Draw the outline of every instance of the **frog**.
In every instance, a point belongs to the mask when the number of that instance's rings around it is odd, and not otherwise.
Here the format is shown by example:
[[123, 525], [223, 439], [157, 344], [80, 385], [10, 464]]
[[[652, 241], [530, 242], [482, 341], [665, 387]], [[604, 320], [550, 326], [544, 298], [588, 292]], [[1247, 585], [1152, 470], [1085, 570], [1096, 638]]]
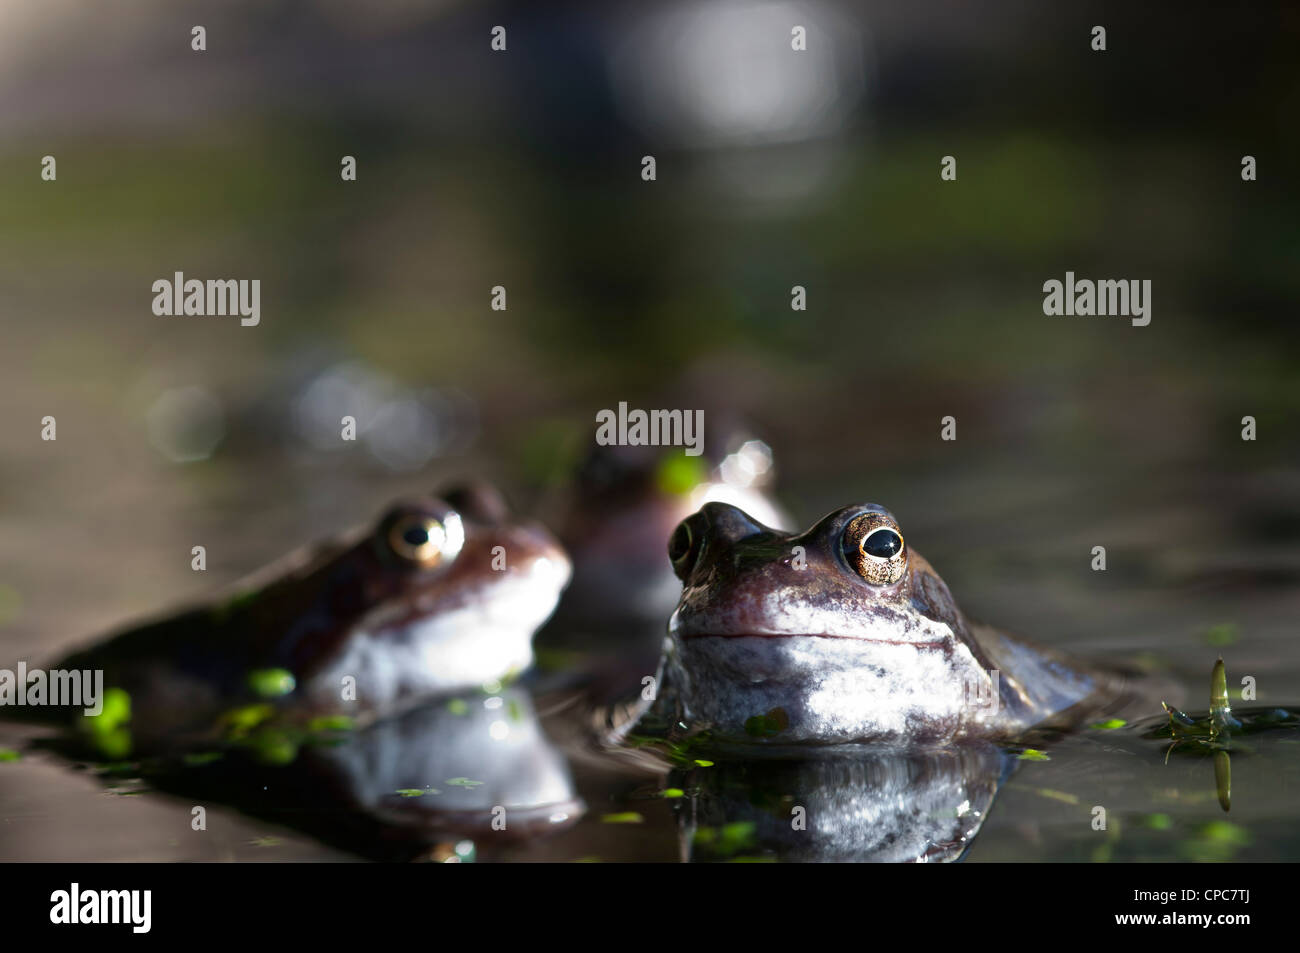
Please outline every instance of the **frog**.
[[500, 493], [488, 484], [469, 481], [439, 494], [416, 495], [394, 502], [376, 522], [299, 551], [261, 570], [212, 600], [110, 635], [50, 666], [62, 670], [103, 670], [105, 692], [125, 692], [133, 723], [176, 724], [217, 711], [238, 711], [241, 705], [264, 704], [305, 716], [344, 714], [369, 722], [446, 694], [504, 680], [527, 669], [533, 661], [532, 635], [552, 612], [571, 574], [570, 560], [558, 540], [543, 525], [513, 516]]
[[800, 533], [771, 529], [734, 505], [711, 501], [677, 526], [668, 543], [668, 557], [683, 589], [668, 623], [669, 645], [663, 668], [675, 720], [730, 745], [811, 745], [942, 746], [967, 740], [1012, 740], [1032, 730], [1068, 729], [1123, 696], [1124, 674], [967, 620], [944, 581], [925, 558], [908, 545], [895, 515], [877, 503], [860, 503], [834, 510]]

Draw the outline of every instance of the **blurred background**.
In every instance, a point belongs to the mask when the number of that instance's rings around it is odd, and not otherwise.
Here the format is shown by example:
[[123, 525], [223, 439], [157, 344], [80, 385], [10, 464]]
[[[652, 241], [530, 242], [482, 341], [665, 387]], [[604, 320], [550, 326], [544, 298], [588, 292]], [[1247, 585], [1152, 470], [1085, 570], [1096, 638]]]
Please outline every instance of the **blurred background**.
[[[391, 497], [468, 473], [496, 478], [523, 509], [564, 481], [592, 442], [600, 408], [694, 408], [744, 419], [774, 450], [779, 495], [801, 525], [851, 500], [885, 503], [972, 615], [1049, 642], [1148, 658], [1201, 680], [1219, 650], [1235, 672], [1260, 675], [1260, 701], [1299, 697], [1300, 486], [1300, 207], [1294, 156], [1300, 153], [1300, 9], [1262, 4], [1230, 11], [1210, 4], [843, 3], [820, 0], [559, 3], [278, 1], [102, 4], [0, 2], [0, 645], [6, 658], [41, 657], [139, 615], [207, 593], [295, 546], [373, 517]], [[261, 279], [261, 323], [153, 315], [151, 283], [173, 275]], [[1077, 276], [1152, 280], [1152, 322], [1043, 316], [1043, 281]], [[359, 440], [338, 441], [342, 414], [358, 416]], [[807, 53], [790, 51], [790, 24], [807, 26]], [[194, 544], [208, 547], [207, 574], [189, 570]], [[1257, 157], [1258, 182], [1241, 181], [1242, 156]], [[42, 156], [57, 157], [57, 182], [40, 180]], [[357, 181], [340, 181], [342, 156], [357, 157]], [[1095, 545], [1107, 547], [1108, 572], [1089, 570]], [[657, 157], [657, 181], [641, 181], [641, 156]], [[44, 415], [57, 417], [58, 441], [39, 439]], [[1107, 27], [1107, 51], [1090, 49], [1092, 25]], [[957, 158], [957, 181], [940, 181], [942, 156]], [[207, 28], [207, 52], [190, 50], [193, 25]], [[944, 415], [957, 417], [957, 441], [939, 439]], [[496, 24], [507, 27], [507, 52], [488, 47]], [[793, 285], [807, 288], [807, 311], [790, 310]], [[494, 285], [506, 286], [509, 310], [490, 309]], [[1244, 415], [1258, 420], [1258, 440], [1240, 439]]]

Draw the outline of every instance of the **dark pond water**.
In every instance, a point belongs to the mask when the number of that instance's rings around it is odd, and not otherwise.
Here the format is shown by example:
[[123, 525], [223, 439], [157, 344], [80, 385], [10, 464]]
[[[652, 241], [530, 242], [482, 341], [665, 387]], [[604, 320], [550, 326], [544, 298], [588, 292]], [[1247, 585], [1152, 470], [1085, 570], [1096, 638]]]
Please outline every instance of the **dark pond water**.
[[[1300, 267], [1300, 192], [1285, 167], [1297, 150], [1294, 13], [1258, 4], [1225, 22], [1216, 8], [1085, 3], [1056, 19], [1032, 5], [785, 3], [527, 3], [493, 5], [512, 30], [509, 55], [492, 54], [482, 5], [232, 3], [207, 11], [210, 51], [189, 51], [190, 13], [158, 1], [123, 10], [47, 3], [0, 12], [0, 667], [45, 661], [134, 620], [197, 601], [298, 546], [372, 519], [394, 499], [466, 474], [498, 481], [520, 510], [540, 515], [593, 440], [597, 412], [617, 406], [705, 409], [706, 437], [745, 420], [775, 451], [778, 497], [801, 526], [853, 501], [887, 505], [970, 617], [1090, 659], [1112, 659], [1147, 675], [1116, 727], [1087, 728], [1027, 751], [986, 748], [747, 763], [691, 751], [687, 762], [593, 748], [585, 730], [593, 705], [564, 674], [597, 670], [637, 684], [658, 629], [559, 629], [538, 676], [433, 706], [362, 734], [264, 732], [261, 747], [90, 757], [34, 729], [0, 721], [0, 860], [676, 860], [680, 859], [1300, 860], [1296, 731], [1284, 723], [1232, 742], [1230, 811], [1222, 808], [1217, 751], [1150, 736], [1166, 701], [1194, 714], [1209, 707], [1209, 669], [1222, 653], [1236, 711], [1300, 706]], [[153, 314], [152, 283], [176, 272], [262, 281], [260, 324]], [[1067, 273], [1152, 282], [1151, 321], [1045, 315], [1042, 285]], [[795, 8], [814, 26], [812, 52], [792, 57], [782, 11]], [[484, 807], [511, 805], [506, 832], [484, 827]], [[1111, 24], [1111, 49], [1088, 49], [1090, 26]], [[645, 557], [658, 566], [667, 532], [649, 535]], [[343, 414], [360, 421], [357, 441], [338, 439]], [[657, 181], [640, 178], [644, 155], [659, 157]], [[340, 179], [341, 156], [358, 158], [358, 178]], [[58, 157], [58, 179], [39, 178], [44, 155]], [[191, 547], [202, 544], [208, 568], [191, 571]], [[1240, 177], [1246, 153], [1258, 159], [1258, 179]], [[946, 155], [958, 159], [958, 179], [938, 176]]]

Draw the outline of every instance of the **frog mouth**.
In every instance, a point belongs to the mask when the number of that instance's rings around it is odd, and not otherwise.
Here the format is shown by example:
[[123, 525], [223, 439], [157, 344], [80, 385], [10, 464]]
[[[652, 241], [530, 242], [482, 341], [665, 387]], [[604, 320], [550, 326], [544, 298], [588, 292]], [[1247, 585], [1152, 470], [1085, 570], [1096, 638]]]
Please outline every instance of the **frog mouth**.
[[768, 639], [812, 638], [850, 641], [862, 643], [933, 649], [945, 649], [949, 644], [947, 640], [935, 640], [919, 641], [900, 639], [884, 639], [857, 635], [826, 633], [767, 633], [746, 631], [740, 632], [702, 632], [677, 632], [677, 636], [685, 640], [705, 638], [738, 639], [745, 638]]

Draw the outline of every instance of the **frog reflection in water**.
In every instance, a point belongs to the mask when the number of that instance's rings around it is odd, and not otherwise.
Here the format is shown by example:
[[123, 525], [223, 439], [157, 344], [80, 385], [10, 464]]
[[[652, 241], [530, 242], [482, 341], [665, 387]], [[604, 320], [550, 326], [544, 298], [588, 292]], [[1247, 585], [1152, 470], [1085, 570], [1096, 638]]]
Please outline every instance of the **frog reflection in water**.
[[[118, 687], [130, 693], [134, 723], [149, 717], [177, 721], [256, 696], [256, 672], [283, 672], [281, 707], [306, 712], [378, 716], [434, 696], [500, 679], [531, 664], [533, 631], [549, 616], [570, 576], [569, 561], [556, 540], [541, 526], [512, 520], [494, 489], [470, 484], [439, 497], [416, 498], [395, 505], [373, 528], [274, 564], [236, 588], [236, 594], [212, 606], [198, 608], [126, 632], [61, 661], [56, 669], [104, 669], [106, 688]], [[345, 696], [348, 676], [355, 680], [354, 700]]]
[[666, 667], [676, 718], [725, 742], [828, 744], [864, 742], [902, 745], [941, 744], [968, 738], [1011, 738], [1035, 726], [1065, 726], [1097, 711], [1092, 702], [1116, 692], [1116, 677], [966, 620], [945, 585], [926, 560], [908, 547], [898, 523], [886, 509], [872, 503], [833, 511], [804, 533], [785, 533], [765, 527], [734, 506], [712, 502], [680, 524], [669, 541], [669, 555], [684, 590], [668, 625], [672, 643]]

